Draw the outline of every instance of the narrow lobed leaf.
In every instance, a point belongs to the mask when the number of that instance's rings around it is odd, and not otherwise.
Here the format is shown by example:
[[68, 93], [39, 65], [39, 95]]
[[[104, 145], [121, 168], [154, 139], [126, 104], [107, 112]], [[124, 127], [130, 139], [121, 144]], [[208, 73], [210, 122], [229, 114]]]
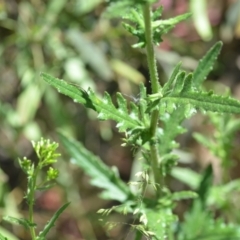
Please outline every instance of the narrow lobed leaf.
[[[90, 108], [99, 113], [98, 118], [102, 120], [113, 120], [117, 122], [117, 127], [119, 127], [120, 132], [124, 132], [128, 129], [132, 129], [141, 125], [144, 125], [136, 118], [131, 118], [131, 111], [129, 114], [126, 104], [126, 102], [123, 97], [119, 92], [117, 95], [117, 100], [119, 107], [115, 107], [109, 94], [105, 92], [103, 99], [98, 98], [94, 92], [89, 88], [88, 92], [82, 89], [72, 85], [62, 80], [53, 77], [45, 73], [41, 73], [41, 77], [49, 84], [56, 88], [59, 92], [72, 98], [74, 102], [82, 103], [85, 107]], [[139, 115], [135, 113], [136, 117]]]
[[182, 93], [187, 92], [189, 92], [195, 89], [191, 89], [193, 88], [192, 85], [193, 74], [191, 73], [187, 75], [184, 81], [184, 86], [182, 90]]
[[69, 202], [65, 204], [58, 209], [47, 224], [45, 225], [44, 229], [40, 232], [38, 238], [37, 236], [37, 240], [44, 240], [46, 239], [46, 235], [47, 235], [51, 228], [53, 228], [56, 221], [60, 216], [65, 209], [69, 206], [70, 202]]
[[31, 227], [35, 227], [36, 225], [37, 224], [33, 224], [29, 222], [29, 220], [22, 218], [17, 218], [9, 216], [5, 216], [4, 215], [3, 220], [13, 224], [20, 225], [26, 228], [27, 229], [29, 229]]
[[118, 123], [117, 126], [118, 127], [120, 132], [124, 132], [128, 129], [132, 129], [136, 127], [140, 126], [143, 124], [136, 118], [131, 116], [131, 112], [126, 111], [127, 109], [124, 103], [123, 97], [121, 96], [120, 98], [120, 95], [122, 94], [118, 93], [117, 101], [121, 104], [120, 105], [117, 109], [112, 102], [110, 95], [106, 92], [105, 93], [103, 99], [103, 100], [97, 98], [94, 92], [90, 91], [89, 97], [95, 107], [97, 112], [99, 113], [98, 118], [102, 120], [110, 120], [110, 119], [115, 121]]
[[183, 88], [184, 84], [185, 77], [186, 73], [183, 71], [179, 73], [176, 78], [174, 87], [172, 91], [172, 93], [176, 94], [181, 92]]
[[193, 14], [189, 13], [186, 13], [181, 15], [180, 15], [173, 18], [172, 18], [165, 20], [158, 20], [154, 22], [153, 21], [152, 27], [155, 28], [159, 27], [160, 26], [170, 25], [173, 26], [182, 21], [187, 19], [188, 18]]
[[54, 87], [58, 90], [58, 92], [70, 97], [71, 98], [72, 98], [74, 102], [77, 102], [82, 104], [86, 107], [91, 108], [95, 110], [95, 107], [91, 104], [90, 104], [88, 95], [86, 91], [71, 84], [63, 80], [61, 80], [57, 78], [55, 78], [50, 75], [45, 73], [41, 73], [40, 75], [43, 79], [45, 81], [50, 85]]
[[193, 74], [193, 83], [195, 87], [199, 88], [208, 75], [210, 71], [211, 71], [216, 60], [221, 50], [222, 46], [222, 42], [217, 42], [207, 53], [199, 62], [198, 66], [196, 69]]
[[103, 189], [104, 199], [113, 199], [118, 201], [123, 202], [128, 199], [131, 193], [127, 185], [117, 176], [115, 172], [101, 161], [98, 157], [94, 155], [85, 148], [81, 143], [76, 141], [72, 139], [67, 138], [63, 133], [59, 133], [60, 140], [70, 155], [74, 160], [77, 165], [83, 169], [86, 174], [90, 176], [92, 185], [99, 187]]
[[163, 95], [167, 93], [171, 88], [172, 85], [176, 79], [177, 75], [179, 74], [182, 63], [181, 62], [177, 64], [174, 69], [169, 79], [165, 84], [162, 91], [163, 91]]
[[240, 112], [240, 102], [234, 98], [221, 96], [213, 94], [211, 93], [213, 92], [190, 92], [188, 93], [184, 93], [183, 95], [179, 94], [172, 94], [168, 96], [161, 99], [161, 103], [167, 103], [165, 104], [171, 103], [173, 102], [177, 104], [184, 105], [191, 104], [192, 107], [205, 110], [206, 111], [221, 112], [230, 113], [234, 113], [239, 114]]

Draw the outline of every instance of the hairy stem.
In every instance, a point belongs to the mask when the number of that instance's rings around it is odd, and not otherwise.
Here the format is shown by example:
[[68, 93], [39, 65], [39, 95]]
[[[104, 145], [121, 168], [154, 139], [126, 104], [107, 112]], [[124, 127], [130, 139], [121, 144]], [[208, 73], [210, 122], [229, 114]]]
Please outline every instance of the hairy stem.
[[[146, 49], [147, 53], [148, 69], [149, 67], [151, 85], [153, 94], [158, 93], [160, 89], [160, 86], [158, 80], [158, 76], [157, 69], [156, 60], [154, 52], [153, 37], [151, 22], [151, 8], [149, 3], [146, 3], [143, 7], [143, 12], [145, 28]], [[156, 135], [157, 125], [158, 127], [159, 112], [158, 110], [154, 110], [151, 115], [150, 133], [151, 139], [150, 147], [151, 159], [151, 167], [152, 169], [157, 190], [157, 194], [159, 197], [160, 193], [161, 179], [162, 179], [159, 167], [159, 156], [157, 146]]]
[[151, 22], [151, 8], [149, 3], [146, 3], [143, 7], [143, 12], [145, 27], [145, 34], [146, 44], [147, 56], [148, 66], [150, 74], [150, 78], [152, 90], [152, 94], [160, 92], [159, 91], [160, 86], [158, 80], [158, 74], [157, 69], [156, 60], [154, 52], [153, 37]]

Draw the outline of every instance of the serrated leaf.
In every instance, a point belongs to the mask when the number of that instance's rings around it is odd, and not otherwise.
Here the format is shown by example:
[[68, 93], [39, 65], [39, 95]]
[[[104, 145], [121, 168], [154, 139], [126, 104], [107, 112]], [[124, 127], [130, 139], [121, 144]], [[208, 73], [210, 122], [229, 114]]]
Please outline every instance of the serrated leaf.
[[71, 98], [72, 98], [74, 102], [77, 102], [82, 104], [86, 107], [91, 108], [95, 111], [95, 107], [91, 104], [89, 104], [89, 99], [88, 95], [86, 91], [71, 84], [63, 80], [61, 80], [57, 78], [55, 78], [50, 75], [45, 73], [41, 73], [40, 75], [43, 79], [45, 81], [50, 85], [54, 87], [58, 90], [58, 92], [70, 97]]
[[217, 42], [206, 54], [199, 62], [198, 66], [194, 72], [193, 75], [193, 83], [195, 87], [199, 88], [208, 75], [210, 71], [211, 71], [216, 60], [221, 50], [222, 46], [222, 42]]
[[182, 92], [191, 92], [189, 91], [194, 90], [192, 85], [192, 81], [193, 75], [191, 72], [190, 74], [188, 74], [184, 80], [184, 85], [182, 89]]
[[152, 27], [154, 28], [161, 27], [166, 27], [166, 25], [171, 25], [173, 27], [178, 23], [182, 21], [187, 19], [188, 18], [193, 14], [190, 13], [187, 13], [180, 15], [173, 18], [172, 18], [165, 20], [158, 20], [152, 23]]
[[45, 240], [46, 236], [50, 230], [52, 228], [53, 228], [56, 221], [60, 216], [65, 209], [69, 206], [70, 202], [69, 202], [65, 204], [58, 209], [54, 214], [47, 224], [46, 224], [44, 228], [39, 234], [37, 238], [37, 240]]
[[176, 78], [176, 80], [173, 90], [172, 88], [172, 93], [180, 93], [182, 91], [184, 84], [185, 77], [186, 73], [185, 72], [181, 72]]
[[67, 138], [66, 136], [61, 133], [59, 133], [60, 140], [65, 147], [68, 152], [75, 161], [77, 165], [83, 169], [86, 174], [90, 176], [92, 185], [102, 188], [104, 190], [102, 195], [106, 199], [113, 199], [122, 202], [126, 201], [130, 197], [131, 193], [127, 185], [117, 176], [113, 170], [106, 165], [97, 157], [90, 152], [82, 146], [82, 144], [72, 139]]
[[240, 113], [240, 102], [234, 98], [221, 96], [213, 94], [211, 93], [213, 92], [186, 92], [188, 93], [180, 94], [172, 94], [168, 96], [161, 99], [161, 103], [174, 103], [182, 105], [186, 105], [189, 104], [194, 108], [202, 109], [206, 111], [220, 112], [231, 113]]
[[106, 91], [102, 100], [96, 97], [95, 93], [91, 91], [89, 91], [89, 97], [94, 105], [96, 109], [97, 112], [99, 113], [98, 118], [102, 120], [113, 120], [117, 122], [117, 128], [118, 126], [120, 132], [126, 131], [128, 129], [133, 129], [137, 127], [139, 128], [139, 127], [143, 125], [140, 121], [136, 115], [136, 112], [134, 108], [133, 111], [127, 112], [127, 106], [123, 104], [126, 103], [120, 93], [117, 94], [118, 102], [121, 104], [117, 109], [112, 102], [110, 95], [109, 95]]
[[177, 107], [171, 114], [167, 113], [162, 114], [161, 119], [163, 123], [163, 129], [159, 129], [158, 134], [159, 142], [160, 140], [159, 147], [159, 151], [162, 155], [169, 154], [174, 148], [178, 147], [178, 145], [175, 141], [176, 136], [185, 132], [185, 130], [181, 125], [182, 122], [185, 118], [185, 114], [184, 116], [185, 111], [185, 107]]
[[[120, 132], [126, 131], [128, 129], [133, 129], [142, 125], [142, 124], [136, 115], [136, 108], [132, 105], [130, 106], [134, 107], [133, 112], [127, 112], [127, 104], [123, 97], [120, 93], [117, 94], [118, 98], [117, 102], [121, 104], [117, 109], [114, 105], [109, 94], [105, 92], [103, 99], [101, 99], [89, 88], [88, 92], [84, 90], [66, 82], [57, 78], [55, 78], [45, 73], [41, 73], [41, 75], [46, 82], [51, 85], [55, 87], [59, 92], [72, 98], [74, 102], [82, 103], [86, 107], [95, 110], [98, 114], [99, 119], [104, 120], [114, 120], [118, 123], [117, 126]], [[133, 117], [134, 114], [134, 119]]]

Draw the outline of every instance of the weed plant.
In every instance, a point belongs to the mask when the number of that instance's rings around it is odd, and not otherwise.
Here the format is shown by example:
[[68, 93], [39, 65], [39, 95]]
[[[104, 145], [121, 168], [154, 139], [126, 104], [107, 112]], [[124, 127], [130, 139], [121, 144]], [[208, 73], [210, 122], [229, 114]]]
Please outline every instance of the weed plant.
[[[66, 136], [63, 132], [59, 132], [60, 141], [74, 161], [91, 179], [91, 184], [102, 189], [100, 197], [110, 200], [116, 200], [120, 203], [108, 209], [99, 209], [99, 218], [104, 219], [105, 226], [108, 232], [119, 223], [105, 220], [114, 211], [126, 215], [132, 216], [134, 220], [128, 224], [132, 229], [135, 240], [145, 239], [168, 240], [229, 240], [240, 239], [240, 229], [238, 225], [226, 222], [223, 217], [216, 218], [213, 211], [207, 211], [210, 205], [215, 205], [216, 209], [222, 210], [227, 202], [223, 200], [220, 205], [218, 197], [239, 189], [240, 184], [238, 180], [230, 182], [226, 172], [227, 164], [229, 162], [232, 137], [240, 125], [239, 120], [232, 119], [231, 114], [240, 114], [240, 102], [230, 96], [228, 92], [223, 95], [216, 94], [212, 91], [206, 91], [202, 85], [211, 70], [222, 47], [222, 42], [217, 42], [200, 61], [195, 71], [189, 73], [183, 70], [180, 63], [176, 65], [169, 79], [164, 85], [160, 85], [157, 69], [154, 46], [161, 44], [163, 35], [170, 31], [178, 23], [189, 18], [191, 14], [187, 13], [167, 20], [160, 19], [163, 11], [162, 7], [153, 10], [153, 0], [110, 0], [104, 16], [113, 17], [122, 16], [124, 28], [138, 39], [133, 48], [141, 48], [145, 50], [148, 66], [152, 93], [148, 94], [144, 85], [139, 84], [139, 101], [135, 102], [125, 98], [124, 94], [117, 93], [116, 100], [117, 104], [114, 104], [109, 93], [105, 92], [103, 97], [99, 97], [91, 87], [85, 90], [42, 72], [40, 77], [49, 84], [56, 88], [58, 92], [68, 96], [78, 103], [97, 112], [99, 120], [114, 120], [119, 131], [124, 134], [122, 146], [131, 146], [134, 154], [139, 157], [142, 166], [142, 170], [136, 173], [137, 180], [128, 184], [122, 181], [117, 173], [90, 152], [79, 142]], [[172, 151], [179, 147], [175, 138], [186, 131], [181, 123], [198, 112], [208, 115], [217, 128], [213, 139], [209, 139], [199, 134], [194, 135], [196, 139], [208, 147], [215, 155], [221, 159], [222, 167], [225, 171], [223, 181], [219, 186], [211, 186], [213, 177], [211, 165], [208, 167], [202, 175], [189, 171], [187, 175], [178, 179], [186, 182], [194, 191], [182, 191], [172, 192], [166, 181], [167, 177], [171, 174], [178, 162], [179, 157]], [[19, 163], [28, 176], [29, 183], [26, 198], [29, 204], [30, 215], [29, 220], [15, 220], [29, 227], [33, 239], [45, 239], [47, 231], [36, 236], [34, 231], [35, 223], [32, 218], [32, 207], [37, 173], [43, 166], [44, 160], [40, 160], [36, 168], [26, 159], [22, 159]], [[188, 199], [192, 199], [192, 207], [184, 214], [184, 220], [180, 221], [174, 210], [177, 202]], [[53, 216], [54, 221], [67, 206], [67, 203]], [[56, 177], [56, 172], [50, 168], [47, 174], [47, 180], [53, 172]], [[48, 152], [48, 146], [42, 145], [44, 151]], [[191, 172], [193, 181], [188, 181]], [[51, 228], [54, 224], [48, 224], [47, 229]], [[5, 239], [1, 234], [0, 239]]]

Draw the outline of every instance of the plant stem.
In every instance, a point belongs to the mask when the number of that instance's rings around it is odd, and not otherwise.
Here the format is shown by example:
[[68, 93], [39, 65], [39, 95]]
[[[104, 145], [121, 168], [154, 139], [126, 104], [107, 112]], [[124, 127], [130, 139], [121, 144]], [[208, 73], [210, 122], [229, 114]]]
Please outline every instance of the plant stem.
[[28, 197], [29, 211], [29, 222], [30, 222], [32, 226], [30, 226], [30, 232], [32, 239], [33, 240], [37, 239], [36, 238], [35, 226], [33, 225], [35, 224], [34, 219], [33, 209], [35, 200], [34, 196], [35, 194], [36, 183], [39, 170], [40, 170], [39, 166], [37, 166], [37, 167], [33, 174], [32, 179], [27, 180], [29, 181], [28, 187], [30, 190]]
[[160, 92], [159, 91], [160, 86], [158, 80], [158, 74], [157, 69], [156, 60], [154, 52], [153, 37], [151, 22], [151, 8], [149, 3], [145, 3], [147, 4], [143, 5], [143, 12], [145, 27], [145, 34], [146, 44], [147, 56], [148, 66], [150, 74], [150, 78], [152, 90], [152, 94]]
[[[156, 60], [154, 52], [153, 37], [151, 22], [151, 8], [149, 3], [146, 3], [143, 7], [143, 13], [145, 28], [145, 34], [146, 46], [147, 56], [148, 66], [150, 74], [150, 78], [152, 90], [152, 94], [158, 93], [160, 89], [160, 86], [158, 80], [158, 76], [157, 69]], [[159, 111], [158, 110], [154, 110], [151, 115], [151, 117], [150, 130], [149, 128], [151, 139], [150, 145], [151, 161], [151, 167], [152, 169], [157, 190], [157, 196], [159, 196], [161, 191], [160, 190], [162, 179], [159, 167], [159, 158], [157, 146], [156, 132], [158, 124], [159, 115]]]

